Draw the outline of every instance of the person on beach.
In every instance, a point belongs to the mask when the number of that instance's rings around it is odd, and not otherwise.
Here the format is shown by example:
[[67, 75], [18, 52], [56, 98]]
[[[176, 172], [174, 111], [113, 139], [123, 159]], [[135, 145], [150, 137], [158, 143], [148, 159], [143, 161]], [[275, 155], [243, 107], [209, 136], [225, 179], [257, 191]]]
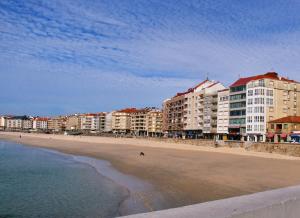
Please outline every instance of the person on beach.
[[19, 135], [19, 139], [20, 138], [23, 136]]

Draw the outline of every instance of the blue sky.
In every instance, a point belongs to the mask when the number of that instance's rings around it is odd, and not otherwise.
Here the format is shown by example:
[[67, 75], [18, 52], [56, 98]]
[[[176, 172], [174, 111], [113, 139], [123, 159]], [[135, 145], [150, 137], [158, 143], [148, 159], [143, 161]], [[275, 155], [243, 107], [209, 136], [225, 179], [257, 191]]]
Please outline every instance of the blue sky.
[[0, 5], [0, 77], [2, 90], [0, 94], [0, 114], [21, 114], [50, 115], [85, 112], [107, 111], [127, 107], [161, 106], [162, 100], [198, 83], [209, 75], [210, 79], [218, 80], [228, 85], [240, 76], [244, 76], [263, 73], [272, 70], [296, 80], [300, 80], [300, 2], [285, 0], [218, 1], [202, 0], [103, 0], [96, 1], [86, 0], [60, 0], [42, 1], [1, 0]]

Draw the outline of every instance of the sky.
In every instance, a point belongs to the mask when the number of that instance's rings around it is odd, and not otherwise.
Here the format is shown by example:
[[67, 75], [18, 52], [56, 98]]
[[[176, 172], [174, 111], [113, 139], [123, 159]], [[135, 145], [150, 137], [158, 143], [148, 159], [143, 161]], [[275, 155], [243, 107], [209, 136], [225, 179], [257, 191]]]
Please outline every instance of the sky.
[[95, 1], [89, 0], [0, 0], [0, 114], [26, 114], [47, 116], [72, 113], [109, 111], [127, 107], [161, 106], [164, 99], [195, 85], [206, 78], [219, 81], [228, 86], [240, 77], [275, 71], [284, 76], [300, 81], [300, 0], [253, 0], [249, 1], [231, 0], [102, 0]]

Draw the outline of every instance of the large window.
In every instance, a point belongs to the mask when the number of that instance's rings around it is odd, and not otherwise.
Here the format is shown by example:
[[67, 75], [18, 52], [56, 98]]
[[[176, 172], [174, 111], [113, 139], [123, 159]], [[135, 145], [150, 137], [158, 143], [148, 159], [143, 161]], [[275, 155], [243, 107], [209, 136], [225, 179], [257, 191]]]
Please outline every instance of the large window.
[[233, 103], [230, 103], [230, 108], [241, 108], [246, 107], [246, 102], [237, 102]]
[[242, 85], [244, 86], [231, 87], [230, 90], [231, 92], [235, 92], [244, 91], [246, 90], [246, 86]]

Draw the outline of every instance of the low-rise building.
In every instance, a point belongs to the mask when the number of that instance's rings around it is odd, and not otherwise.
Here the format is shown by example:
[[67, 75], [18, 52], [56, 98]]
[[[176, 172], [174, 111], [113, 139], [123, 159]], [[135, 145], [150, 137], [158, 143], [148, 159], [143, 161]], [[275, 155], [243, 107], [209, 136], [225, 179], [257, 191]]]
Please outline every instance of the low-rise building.
[[267, 140], [273, 142], [285, 142], [292, 139], [292, 135], [293, 136], [299, 135], [300, 129], [300, 116], [289, 116], [285, 117], [274, 120], [268, 122], [268, 129]]

